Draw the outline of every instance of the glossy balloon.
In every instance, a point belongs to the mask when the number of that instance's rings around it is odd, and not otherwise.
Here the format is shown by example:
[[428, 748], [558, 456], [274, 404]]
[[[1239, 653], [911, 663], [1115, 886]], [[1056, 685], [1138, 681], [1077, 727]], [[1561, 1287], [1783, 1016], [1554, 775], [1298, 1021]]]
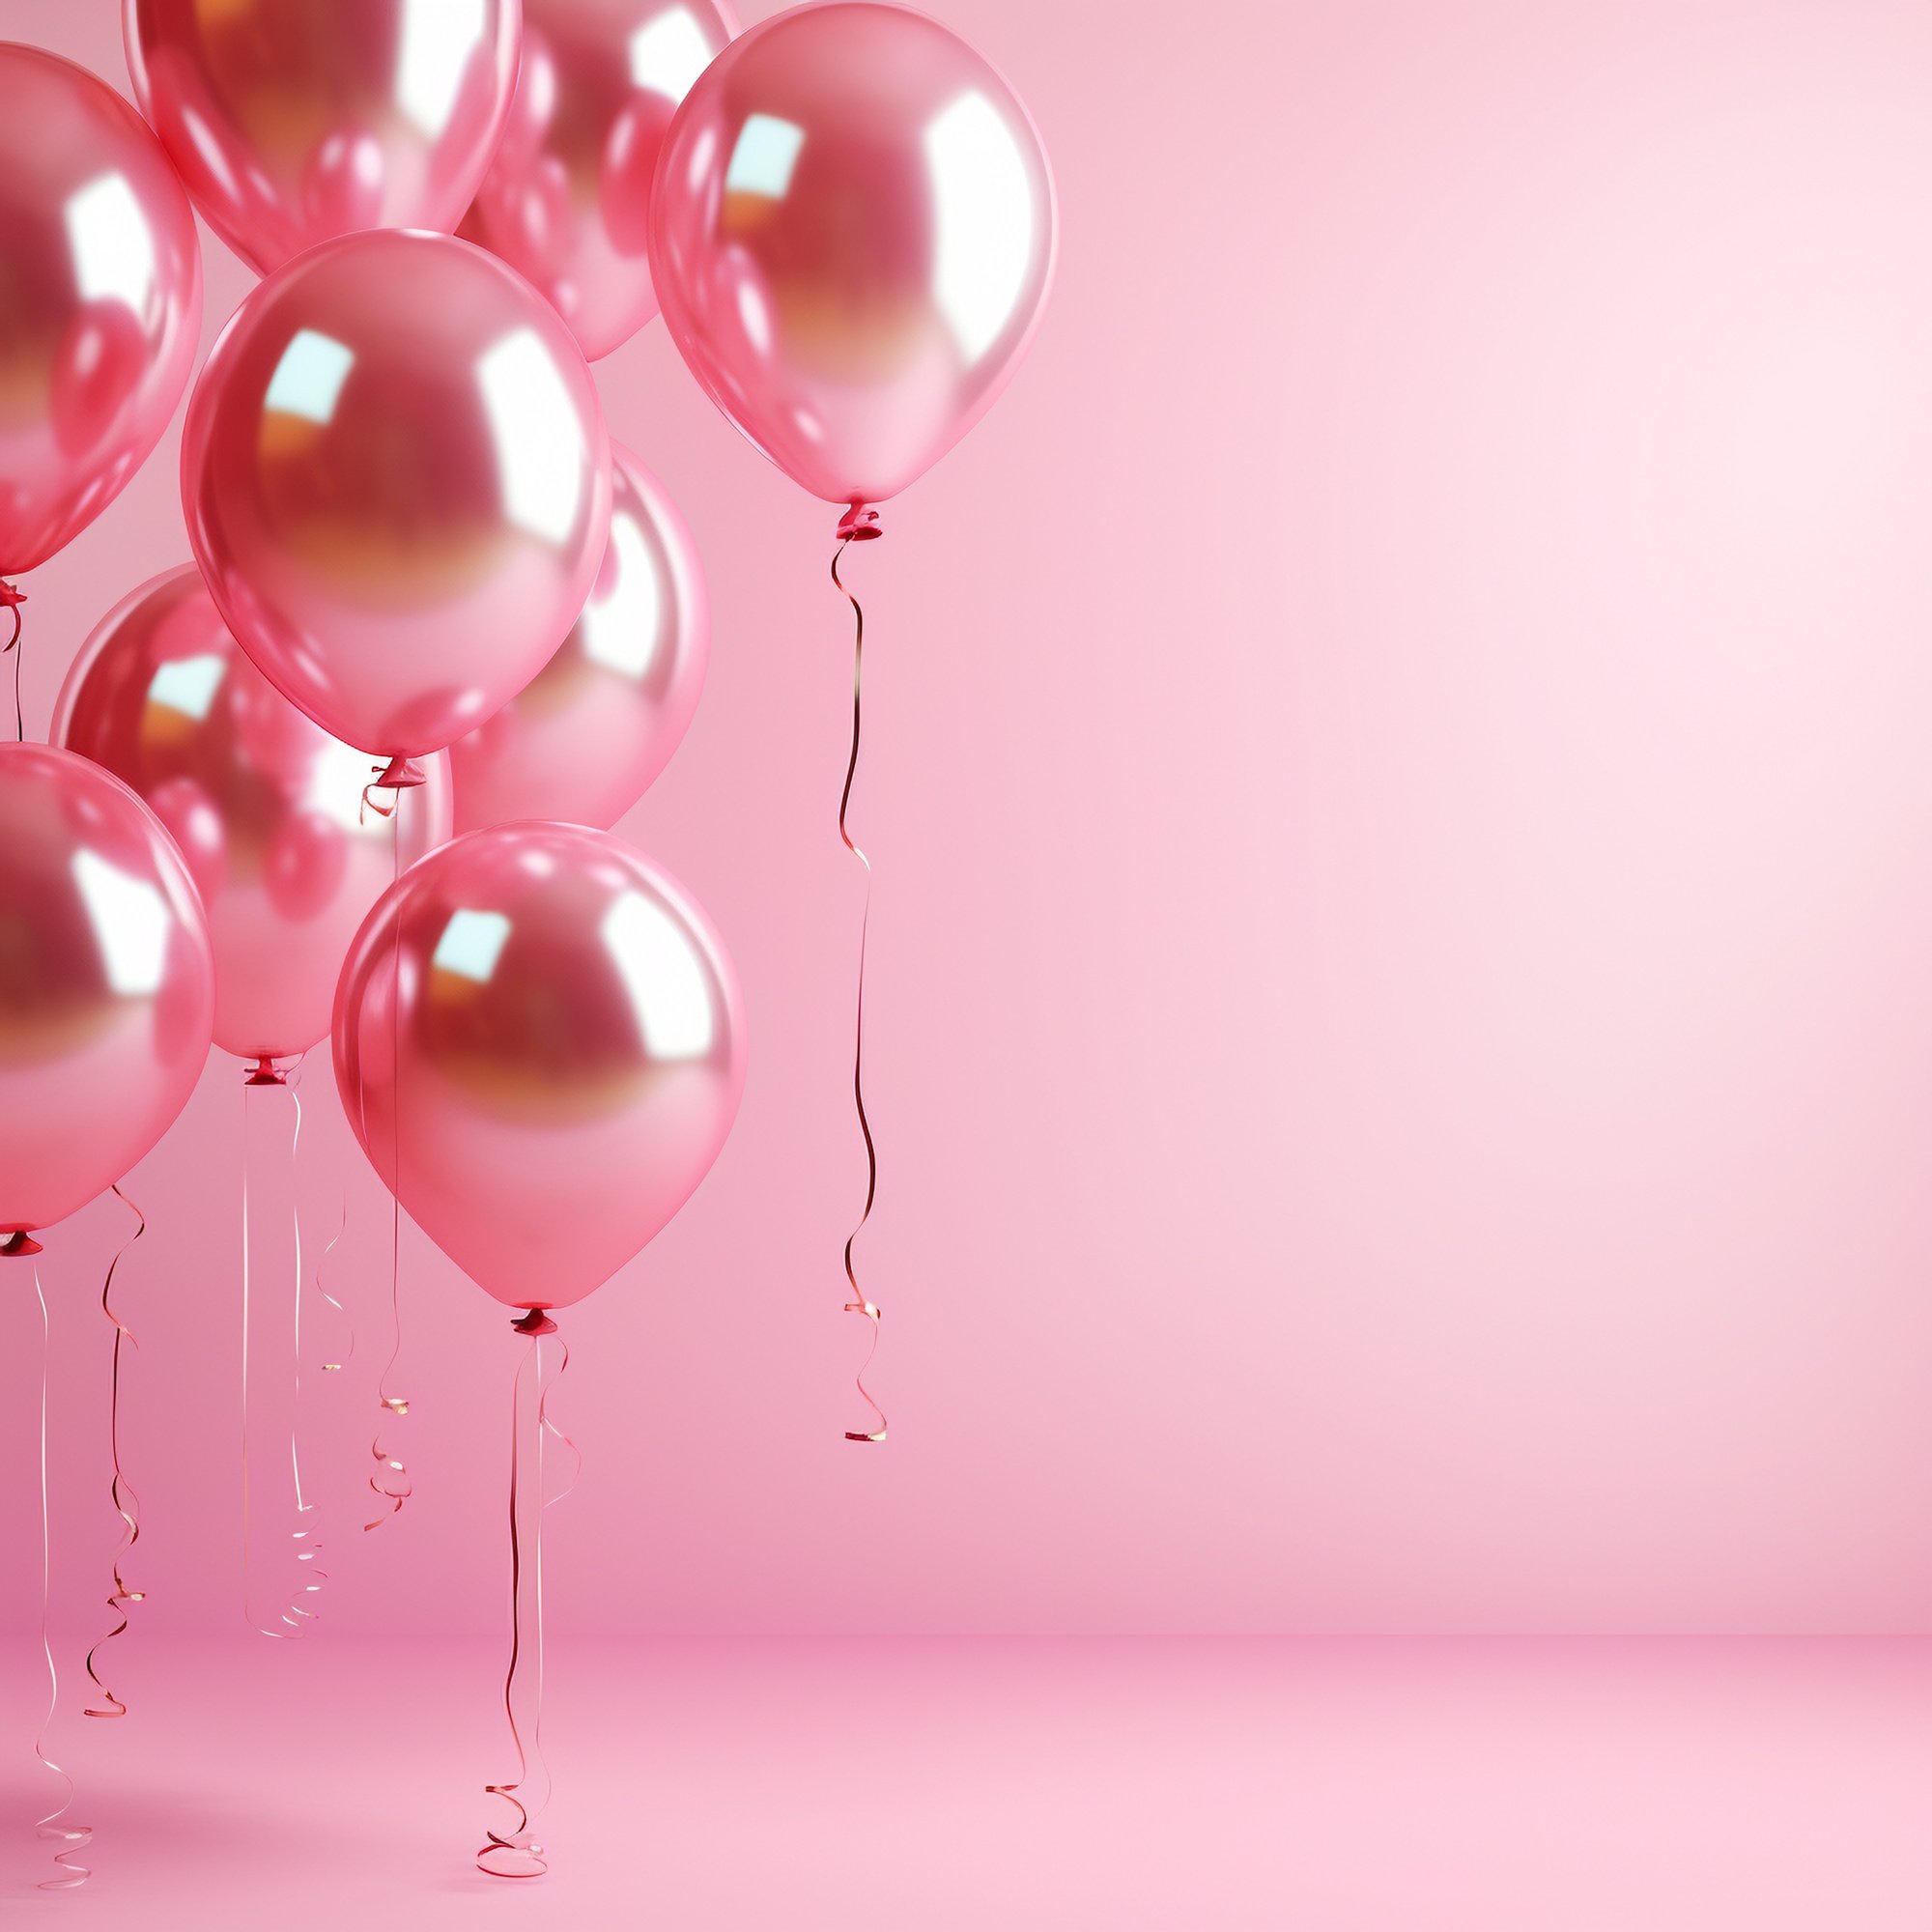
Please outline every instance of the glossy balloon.
[[57, 552], [113, 499], [156, 445], [186, 385], [198, 336], [201, 309], [200, 257], [191, 210], [166, 156], [140, 119], [113, 90], [77, 66], [35, 48], [0, 42], [0, 578], [27, 571]]
[[183, 446], [183, 500], [192, 548], [216, 604], [239, 641], [271, 682], [333, 736], [391, 756], [440, 750], [481, 723], [540, 670], [576, 621], [595, 581], [608, 539], [611, 491], [608, 439], [588, 367], [560, 320], [518, 276], [482, 250], [447, 236], [384, 231], [327, 242], [270, 277], [246, 298], [215, 345], [189, 402]]
[[967, 432], [1002, 390], [1036, 329], [1052, 271], [1056, 214], [1047, 162], [1025, 108], [990, 66], [942, 25], [901, 7], [836, 0], [781, 14], [731, 43], [693, 87], [665, 142], [651, 202], [650, 261], [667, 326], [700, 384], [746, 435], [806, 490], [834, 502], [876, 502], [903, 489]]
[[518, 270], [554, 304], [593, 360], [618, 347], [657, 313], [647, 256], [646, 222], [652, 175], [670, 118], [696, 76], [737, 30], [729, 10], [712, 0], [524, 0], [523, 51], [515, 99], [504, 135], [463, 230]]
[[571, 634], [537, 677], [482, 726], [452, 746], [458, 830], [466, 831], [516, 818], [538, 817], [609, 828], [643, 794], [674, 753], [696, 711], [707, 664], [709, 617], [703, 574], [689, 530], [662, 486], [630, 452], [613, 442], [611, 537], [599, 582]]
[[124, 37], [136, 97], [210, 225], [261, 273], [318, 242], [380, 226], [453, 230], [482, 180], [506, 121], [516, 76], [519, 37], [518, 0], [124, 0]]
[[71, 1214], [128, 1172], [157, 1141], [185, 1105], [206, 1062], [211, 1035], [213, 968], [203, 912], [181, 855], [154, 813], [119, 780], [71, 752], [34, 744], [0, 743], [0, 1235], [47, 1227]]
[[344, 1105], [364, 1151], [418, 1225], [491, 1295], [512, 1307], [563, 1307], [590, 1293], [659, 1233], [710, 1169], [733, 1123], [746, 1073], [742, 997], [724, 946], [700, 909], [675, 881], [607, 832], [526, 821], [467, 835], [431, 854], [391, 890], [361, 928], [343, 971], [334, 1014], [334, 1065]]
[[246, 1060], [300, 1054], [327, 1034], [339, 967], [361, 922], [395, 873], [451, 836], [450, 766], [444, 754], [424, 761], [425, 783], [377, 799], [396, 806], [393, 817], [361, 809], [373, 757], [329, 736], [273, 689], [236, 645], [192, 565], [156, 577], [126, 599], [96, 628], [68, 673], [54, 711], [53, 740], [111, 770], [146, 800], [180, 845], [207, 914], [215, 966], [214, 1042]]

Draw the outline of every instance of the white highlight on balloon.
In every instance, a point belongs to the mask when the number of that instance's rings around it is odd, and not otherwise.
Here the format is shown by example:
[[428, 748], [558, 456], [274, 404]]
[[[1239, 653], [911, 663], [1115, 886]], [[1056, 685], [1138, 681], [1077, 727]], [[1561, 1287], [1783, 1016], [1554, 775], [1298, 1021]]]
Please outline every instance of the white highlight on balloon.
[[111, 991], [135, 996], [156, 992], [162, 983], [170, 917], [165, 899], [152, 883], [128, 874], [85, 847], [73, 855], [71, 869], [93, 925]]
[[511, 930], [511, 920], [501, 912], [462, 908], [452, 912], [432, 956], [431, 967], [481, 983], [489, 982]]
[[559, 370], [535, 329], [526, 324], [509, 333], [479, 356], [477, 372], [496, 446], [501, 498], [506, 515], [522, 528], [548, 541], [561, 543], [569, 537], [580, 514], [585, 456], [577, 412]]
[[635, 517], [619, 513], [611, 522], [610, 542], [617, 562], [613, 590], [607, 598], [588, 602], [580, 618], [584, 657], [593, 663], [634, 679], [647, 671], [662, 638], [663, 591], [656, 559]]
[[700, 26], [688, 9], [682, 7], [662, 14], [631, 36], [628, 45], [630, 75], [634, 85], [679, 102], [711, 60], [711, 51]]
[[355, 359], [354, 352], [336, 339], [310, 328], [300, 328], [290, 341], [277, 363], [265, 393], [264, 406], [268, 412], [292, 415], [326, 426], [332, 418], [344, 384]]
[[156, 268], [153, 240], [132, 188], [123, 174], [116, 172], [98, 177], [74, 191], [65, 204], [64, 215], [78, 293], [84, 300], [120, 300], [138, 314], [146, 308], [155, 285]]
[[437, 136], [449, 120], [469, 68], [470, 55], [484, 37], [484, 0], [405, 0], [400, 25], [396, 87], [397, 104], [424, 135]]
[[805, 136], [804, 129], [792, 122], [761, 113], [749, 115], [734, 145], [724, 177], [725, 193], [741, 192], [780, 199], [786, 193]]
[[715, 1016], [706, 968], [687, 933], [654, 898], [629, 887], [614, 897], [600, 926], [600, 936], [628, 991], [641, 1038], [652, 1056], [660, 1062], [702, 1057], [711, 1050], [715, 1036]]
[[196, 722], [206, 718], [228, 668], [225, 658], [213, 652], [167, 661], [156, 668], [147, 692], [149, 701], [175, 711]]
[[1013, 313], [1025, 282], [1034, 240], [1034, 214], [1025, 159], [1009, 128], [987, 97], [974, 89], [959, 97], [926, 127], [923, 139], [936, 207], [935, 297], [967, 361], [976, 360], [996, 340]]

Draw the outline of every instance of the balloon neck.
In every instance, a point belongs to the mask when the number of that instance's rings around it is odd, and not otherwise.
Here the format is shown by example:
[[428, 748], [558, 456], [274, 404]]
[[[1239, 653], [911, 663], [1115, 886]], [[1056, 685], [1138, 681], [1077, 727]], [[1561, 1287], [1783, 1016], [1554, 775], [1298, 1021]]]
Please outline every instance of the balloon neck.
[[43, 1253], [43, 1244], [38, 1243], [25, 1230], [14, 1230], [0, 1241], [0, 1258], [31, 1257]]
[[372, 781], [372, 788], [398, 790], [421, 785], [426, 782], [427, 773], [413, 758], [392, 757], [387, 766], [382, 769]]
[[884, 535], [878, 512], [862, 501], [854, 501], [845, 512], [837, 528], [836, 537], [839, 542], [874, 540]]
[[278, 1065], [276, 1056], [259, 1054], [243, 1084], [248, 1087], [286, 1086], [288, 1074], [298, 1061], [299, 1056], [287, 1056], [287, 1066]]
[[523, 1316], [512, 1324], [513, 1332], [534, 1338], [555, 1333], [558, 1325], [540, 1308], [533, 1308], [525, 1312]]
[[26, 594], [14, 584], [0, 578], [0, 609], [12, 609], [27, 601]]

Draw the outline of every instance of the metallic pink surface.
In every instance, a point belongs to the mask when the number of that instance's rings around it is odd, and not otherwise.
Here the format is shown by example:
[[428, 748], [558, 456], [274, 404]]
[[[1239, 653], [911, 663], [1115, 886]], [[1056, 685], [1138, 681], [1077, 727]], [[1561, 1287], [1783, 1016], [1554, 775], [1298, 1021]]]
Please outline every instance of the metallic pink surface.
[[895, 496], [955, 443], [999, 395], [1037, 328], [1052, 272], [1055, 205], [1046, 158], [1025, 107], [989, 65], [943, 25], [902, 7], [836, 0], [781, 14], [731, 43], [693, 87], [665, 142], [651, 202], [650, 255], [667, 327], [697, 380], [737, 426], [797, 483], [832, 502], [862, 503]]
[[187, 383], [201, 314], [201, 260], [190, 207], [158, 144], [123, 99], [83, 68], [34, 47], [0, 42], [0, 578], [31, 569], [60, 549], [112, 501], [159, 439]]
[[387, 226], [453, 230], [483, 176], [506, 119], [518, 66], [518, 0], [123, 0], [127, 62], [138, 100], [211, 227], [265, 274], [316, 242], [357, 230]]
[[663, 486], [632, 453], [613, 442], [611, 533], [598, 582], [572, 631], [543, 670], [487, 723], [450, 747], [457, 782], [457, 829], [462, 832], [516, 818], [538, 817], [609, 828], [644, 794], [676, 751], [696, 711], [708, 661], [710, 620], [704, 575], [690, 531]]
[[247, 1060], [302, 1053], [327, 1033], [338, 970], [359, 923], [395, 875], [398, 827], [405, 867], [449, 837], [452, 817], [449, 763], [440, 753], [424, 761], [426, 782], [398, 792], [392, 818], [361, 810], [361, 792], [372, 777], [372, 756], [331, 737], [280, 695], [236, 645], [193, 566], [181, 566], [133, 591], [97, 626], [68, 673], [54, 710], [53, 739], [112, 771], [145, 799], [176, 838], [206, 909], [215, 963], [214, 1044]]
[[217, 342], [191, 395], [183, 440], [182, 486], [190, 540], [213, 599], [241, 644], [274, 684], [335, 737], [392, 756], [438, 751], [485, 720], [540, 669], [579, 617], [606, 552], [611, 498], [609, 443], [588, 368], [563, 324], [523, 280], [483, 250], [446, 236], [383, 231], [327, 242], [269, 278], [245, 300]]
[[0, 743], [0, 1234], [45, 1228], [73, 1212], [127, 1173], [156, 1142], [183, 1108], [208, 1058], [213, 1011], [213, 963], [204, 915], [183, 859], [156, 815], [123, 782], [81, 756], [43, 745]]
[[431, 854], [391, 889], [360, 930], [342, 974], [333, 1026], [336, 1084], [362, 1150], [417, 1224], [485, 1291], [511, 1307], [560, 1307], [582, 1299], [648, 1243], [684, 1203], [716, 1160], [734, 1121], [745, 1076], [744, 1004], [724, 944], [685, 889], [619, 839], [589, 828], [525, 822], [469, 834]]
[[652, 177], [667, 128], [692, 83], [736, 30], [730, 9], [713, 0], [525, 0], [522, 56], [514, 102], [503, 137], [463, 229], [530, 279], [569, 323], [587, 357], [602, 357], [626, 341], [658, 312], [647, 257], [646, 229]]

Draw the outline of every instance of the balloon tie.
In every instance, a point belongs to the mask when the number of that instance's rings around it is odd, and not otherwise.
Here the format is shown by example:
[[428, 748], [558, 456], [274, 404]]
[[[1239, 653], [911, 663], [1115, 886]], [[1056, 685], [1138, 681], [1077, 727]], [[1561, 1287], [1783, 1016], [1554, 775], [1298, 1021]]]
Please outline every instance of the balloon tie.
[[23, 626], [19, 606], [26, 601], [26, 594], [15, 585], [0, 578], [0, 608], [7, 611], [12, 620], [12, 633], [6, 644], [0, 647], [0, 655], [14, 652], [13, 680], [14, 708], [16, 716], [16, 742], [24, 742], [24, 722], [22, 702], [22, 671], [24, 649], [21, 641]]
[[851, 749], [838, 809], [838, 832], [846, 849], [857, 858], [865, 871], [865, 897], [859, 950], [853, 1068], [853, 1097], [867, 1157], [867, 1179], [864, 1209], [844, 1243], [843, 1264], [851, 1296], [841, 1312], [858, 1313], [870, 1323], [871, 1343], [854, 1379], [860, 1396], [876, 1418], [875, 1428], [844, 1431], [845, 1440], [857, 1442], [883, 1442], [887, 1435], [887, 1417], [865, 1382], [877, 1348], [881, 1310], [861, 1291], [854, 1264], [854, 1245], [870, 1215], [877, 1195], [877, 1157], [863, 1093], [863, 1041], [866, 964], [871, 892], [871, 863], [847, 830], [847, 813], [859, 760], [861, 743], [864, 614], [858, 599], [839, 579], [839, 563], [848, 543], [879, 537], [878, 513], [855, 502], [838, 526], [838, 542], [830, 566], [833, 583], [853, 607], [855, 630]]
[[[358, 823], [366, 825], [367, 814], [371, 811], [384, 818], [391, 818], [400, 805], [400, 792], [427, 782], [427, 775], [422, 766], [412, 759], [398, 756], [390, 759], [386, 765], [371, 766], [372, 780], [362, 788]], [[385, 790], [394, 794], [385, 806], [371, 795], [379, 790]]]
[[59, 1804], [36, 1822], [36, 1836], [60, 1847], [52, 1856], [59, 1874], [39, 1881], [39, 1889], [70, 1889], [86, 1884], [92, 1873], [78, 1856], [92, 1842], [92, 1827], [78, 1824], [63, 1825], [60, 1821], [73, 1804], [75, 1792], [72, 1778], [46, 1751], [47, 1737], [59, 1705], [59, 1678], [49, 1633], [51, 1583], [51, 1544], [47, 1438], [50, 1332], [46, 1300], [36, 1264], [34, 1285], [42, 1324], [42, 1364], [40, 1394], [39, 1445], [42, 1554], [40, 1634], [48, 1681], [48, 1704], [33, 1745], [40, 1763], [59, 1780], [65, 1792]]
[[102, 1650], [128, 1629], [128, 1606], [145, 1601], [145, 1592], [129, 1589], [122, 1573], [122, 1562], [140, 1540], [138, 1496], [125, 1477], [120, 1451], [122, 1344], [138, 1349], [138, 1342], [114, 1311], [110, 1295], [118, 1267], [130, 1247], [146, 1234], [147, 1225], [144, 1213], [116, 1181], [111, 1190], [136, 1218], [137, 1226], [112, 1257], [106, 1271], [100, 1298], [101, 1311], [114, 1329], [110, 1371], [109, 1443], [111, 1467], [110, 1499], [125, 1527], [112, 1563], [113, 1589], [105, 1603], [120, 1621], [94, 1644], [85, 1657], [85, 1670], [103, 1703], [101, 1708], [85, 1707], [84, 1716], [99, 1719], [116, 1719], [127, 1715], [127, 1705], [111, 1690], [95, 1665]]
[[[485, 1785], [486, 1796], [503, 1801], [514, 1814], [503, 1830], [486, 1829], [486, 1843], [476, 1854], [477, 1868], [489, 1876], [517, 1879], [540, 1878], [548, 1869], [544, 1849], [534, 1838], [535, 1823], [554, 1788], [541, 1749], [544, 1631], [541, 1533], [543, 1511], [571, 1492], [582, 1462], [575, 1444], [548, 1416], [550, 1394], [569, 1365], [568, 1346], [558, 1339], [556, 1370], [545, 1379], [542, 1343], [558, 1332], [555, 1322], [541, 1309], [531, 1309], [511, 1326], [528, 1341], [513, 1383], [509, 1520], [511, 1573], [512, 1644], [502, 1697], [518, 1766], [515, 1779]], [[554, 1499], [546, 1495], [546, 1436], [553, 1436], [576, 1458], [577, 1472]]]

